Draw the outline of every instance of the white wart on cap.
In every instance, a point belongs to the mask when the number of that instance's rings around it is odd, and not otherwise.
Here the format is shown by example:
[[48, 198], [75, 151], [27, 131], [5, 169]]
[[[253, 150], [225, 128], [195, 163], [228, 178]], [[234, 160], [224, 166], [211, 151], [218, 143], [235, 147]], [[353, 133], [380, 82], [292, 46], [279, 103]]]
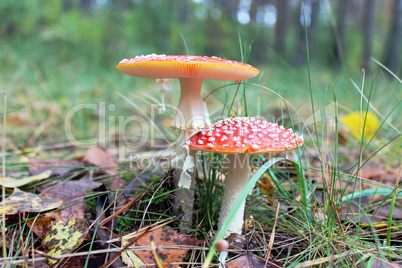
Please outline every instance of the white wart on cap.
[[298, 147], [303, 143], [303, 137], [294, 133], [291, 129], [287, 129], [275, 123], [270, 123], [264, 120], [263, 121], [248, 117], [236, 117], [234, 118], [229, 118], [219, 121], [214, 125], [204, 129], [189, 139], [188, 144], [191, 149], [203, 151], [224, 153], [228, 154], [241, 153], [259, 154], [264, 153], [286, 151]]

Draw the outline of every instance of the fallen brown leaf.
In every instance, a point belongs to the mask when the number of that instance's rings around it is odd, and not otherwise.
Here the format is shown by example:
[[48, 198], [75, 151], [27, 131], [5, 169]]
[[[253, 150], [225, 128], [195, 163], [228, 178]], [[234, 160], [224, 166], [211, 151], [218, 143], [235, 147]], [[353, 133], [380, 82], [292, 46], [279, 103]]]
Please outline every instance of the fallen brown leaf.
[[112, 175], [113, 175], [117, 174], [117, 170], [119, 167], [117, 163], [113, 157], [111, 156], [109, 152], [100, 148], [95, 147], [88, 149], [88, 150], [84, 158], [84, 161], [99, 167], [100, 168], [106, 173]]
[[56, 201], [52, 199], [47, 198], [31, 193], [24, 192], [15, 187], [13, 194], [4, 200], [5, 204], [4, 207], [0, 205], [0, 212], [1, 214], [4, 208], [6, 215], [11, 215], [16, 214], [22, 212], [41, 212], [54, 209], [59, 207], [64, 203], [61, 201]]
[[[187, 253], [188, 249], [186, 247], [195, 245], [204, 242], [197, 239], [189, 238], [185, 236], [180, 234], [176, 231], [171, 229], [165, 230], [161, 228], [158, 228], [143, 235], [135, 242], [134, 246], [150, 246], [152, 241], [154, 242], [156, 249], [156, 253], [160, 258], [164, 264], [168, 264], [174, 262], [182, 262]], [[147, 264], [147, 267], [157, 267], [156, 262], [155, 256], [151, 249], [145, 250], [134, 250], [134, 254], [140, 258], [143, 263]], [[170, 246], [174, 248], [161, 248], [164, 246]], [[155, 264], [152, 266], [148, 266], [151, 264]], [[181, 246], [184, 249], [180, 249]]]
[[262, 268], [281, 267], [278, 262], [275, 261], [270, 259], [266, 264], [266, 260], [265, 260], [256, 256], [252, 254], [247, 254], [230, 261], [225, 264], [229, 268], [236, 268], [240, 267], [249, 268]]
[[45, 214], [45, 215], [32, 220], [27, 221], [27, 225], [39, 238], [44, 239], [45, 237], [50, 231], [51, 224], [52, 222], [61, 220], [60, 211], [55, 211]]
[[248, 241], [245, 236], [236, 233], [232, 233], [224, 240], [227, 240], [231, 249], [245, 249], [250, 248], [251, 245], [248, 242]]
[[50, 187], [43, 190], [43, 194], [41, 196], [54, 199], [55, 200], [63, 200], [65, 208], [60, 211], [62, 220], [67, 221], [72, 218], [77, 217], [75, 218], [85, 219], [85, 214], [88, 208], [83, 198], [88, 195], [88, 191], [100, 187], [101, 183], [86, 179], [75, 181], [67, 181], [60, 184], [55, 187]]
[[54, 175], [63, 175], [68, 173], [78, 168], [80, 168], [84, 166], [85, 165], [81, 162], [77, 161], [50, 161], [44, 160], [40, 158], [29, 158], [28, 163], [28, 170], [32, 176], [36, 174], [41, 173], [47, 170], [51, 170], [53, 176]]
[[395, 182], [396, 182], [397, 176], [396, 174], [392, 174], [389, 170], [386, 174], [385, 172], [385, 168], [380, 167], [364, 166], [363, 166], [360, 171], [360, 175], [361, 177], [373, 180], [378, 181], [382, 178], [383, 178], [382, 183], [383, 183], [390, 186], [394, 186]]
[[111, 191], [112, 190], [116, 189], [126, 184], [127, 182], [119, 177], [115, 178], [117, 179], [114, 179], [110, 187]]

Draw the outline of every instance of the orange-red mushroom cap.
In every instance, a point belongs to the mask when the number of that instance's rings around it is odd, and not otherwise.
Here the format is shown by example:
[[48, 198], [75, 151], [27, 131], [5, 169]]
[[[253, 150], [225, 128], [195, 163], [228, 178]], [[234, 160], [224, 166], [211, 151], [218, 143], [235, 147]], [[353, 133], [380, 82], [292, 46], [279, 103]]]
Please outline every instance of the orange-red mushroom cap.
[[161, 55], [151, 54], [144, 56], [138, 56], [134, 58], [122, 60], [116, 67], [122, 72], [132, 76], [146, 78], [192, 78], [203, 79], [226, 80], [242, 80], [251, 78], [255, 76], [259, 73], [258, 69], [248, 64], [240, 62], [213, 57], [180, 55]]
[[286, 151], [298, 147], [303, 143], [303, 138], [295, 133], [290, 129], [285, 129], [284, 127], [274, 123], [270, 123], [264, 120], [258, 120], [254, 118], [246, 117], [236, 117], [234, 118], [229, 118], [219, 121], [212, 126], [204, 129], [195, 134], [187, 141], [187, 145], [192, 149], [209, 152], [215, 152], [228, 154], [241, 153], [259, 154], [264, 153]]

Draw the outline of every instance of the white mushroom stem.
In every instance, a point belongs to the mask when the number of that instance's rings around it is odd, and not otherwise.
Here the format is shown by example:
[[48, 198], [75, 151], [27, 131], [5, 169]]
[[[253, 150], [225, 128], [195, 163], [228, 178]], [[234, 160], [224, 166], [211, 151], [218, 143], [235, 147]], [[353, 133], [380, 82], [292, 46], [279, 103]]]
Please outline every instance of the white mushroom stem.
[[[249, 180], [249, 175], [250, 171], [249, 164], [250, 157], [248, 153], [241, 153], [237, 154], [228, 154], [229, 166], [225, 181], [225, 187], [220, 214], [218, 225], [218, 231], [220, 231], [230, 212], [234, 204], [245, 187]], [[245, 204], [245, 200], [241, 206], [238, 210], [234, 218], [230, 223], [229, 227], [225, 235], [225, 237], [233, 233], [241, 234], [243, 223]]]
[[194, 193], [193, 189], [195, 185], [194, 178], [194, 166], [195, 152], [189, 152], [189, 149], [182, 146], [182, 144], [198, 130], [210, 125], [209, 116], [206, 103], [201, 100], [201, 91], [203, 79], [183, 78], [179, 78], [181, 95], [175, 117], [171, 125], [172, 127], [180, 130], [179, 137], [177, 143], [176, 158], [172, 160], [172, 165], [176, 170], [174, 181], [176, 187], [180, 189], [175, 192], [175, 199], [174, 206], [177, 211], [183, 213], [182, 221], [192, 223], [193, 213]]
[[171, 125], [173, 128], [182, 129], [201, 129], [210, 124], [208, 111], [207, 106], [205, 102], [201, 100], [201, 88], [203, 79], [179, 78], [181, 95], [175, 117]]

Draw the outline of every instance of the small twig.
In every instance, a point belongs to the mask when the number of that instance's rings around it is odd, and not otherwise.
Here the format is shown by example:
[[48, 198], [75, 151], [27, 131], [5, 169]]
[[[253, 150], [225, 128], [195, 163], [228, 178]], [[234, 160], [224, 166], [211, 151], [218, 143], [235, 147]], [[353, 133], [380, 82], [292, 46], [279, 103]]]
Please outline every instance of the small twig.
[[118, 211], [106, 218], [100, 222], [98, 227], [100, 228], [101, 227], [108, 222], [126, 210], [130, 207], [137, 201], [142, 198], [145, 194], [143, 193], [141, 193], [138, 195], [132, 200], [122, 208], [118, 210]]
[[121, 256], [121, 253], [134, 244], [138, 239], [144, 235], [150, 230], [151, 230], [153, 226], [151, 225], [147, 227], [146, 227], [142, 233], [139, 233], [139, 235], [135, 237], [124, 247], [116, 254], [107, 262], [100, 267], [101, 268], [106, 268], [110, 266], [114, 261], [114, 260], [120, 256]]
[[[139, 235], [140, 233], [142, 236], [142, 232], [145, 232], [149, 230], [147, 228], [151, 227], [152, 228], [148, 231], [153, 231], [166, 225], [169, 224], [174, 221], [170, 218], [158, 222], [148, 226], [145, 228], [138, 230], [130, 235], [135, 234]], [[110, 243], [119, 242], [122, 240], [119, 236], [119, 238], [112, 239], [108, 241], [106, 241], [106, 243]]]
[[[110, 233], [109, 236], [109, 240], [113, 238], [112, 237], [113, 235], [117, 237], [119, 237], [118, 235], [113, 232], [114, 228], [115, 221], [112, 221], [112, 225], [110, 227], [110, 229], [109, 229], [105, 227], [103, 228], [106, 228], [109, 232]], [[106, 253], [105, 261], [106, 263], [109, 259], [109, 253]], [[117, 210], [116, 209], [117, 202], [113, 202], [114, 204], [113, 211]], [[107, 247], [109, 250], [111, 246], [111, 244], [108, 244]], [[116, 194], [115, 195], [119, 194], [118, 193], [118, 190], [116, 190]], [[113, 256], [112, 254], [111, 256]]]
[[57, 260], [55, 261], [57, 261], [61, 259], [61, 258], [53, 256], [51, 256], [44, 252], [36, 249], [33, 249], [34, 252], [40, 255], [41, 255], [47, 259]]
[[[7, 93], [5, 92], [1, 92], [3, 95], [3, 112], [2, 133], [2, 175], [3, 179], [4, 179], [6, 175], [5, 168], [5, 154], [6, 152], [5, 147], [6, 143], [5, 139], [6, 127], [6, 122], [7, 100]], [[6, 233], [5, 212], [5, 189], [3, 181], [2, 184], [2, 228], [3, 250], [3, 258], [6, 259], [7, 255], [6, 240], [6, 236], [5, 231]], [[7, 263], [5, 263], [5, 266], [7, 266]]]
[[279, 210], [280, 206], [280, 202], [278, 202], [275, 216], [274, 223], [268, 246], [268, 251], [265, 256], [266, 261], [265, 264], [264, 268], [266, 268], [269, 262], [270, 255], [273, 247], [275, 236], [275, 230], [278, 218]]

